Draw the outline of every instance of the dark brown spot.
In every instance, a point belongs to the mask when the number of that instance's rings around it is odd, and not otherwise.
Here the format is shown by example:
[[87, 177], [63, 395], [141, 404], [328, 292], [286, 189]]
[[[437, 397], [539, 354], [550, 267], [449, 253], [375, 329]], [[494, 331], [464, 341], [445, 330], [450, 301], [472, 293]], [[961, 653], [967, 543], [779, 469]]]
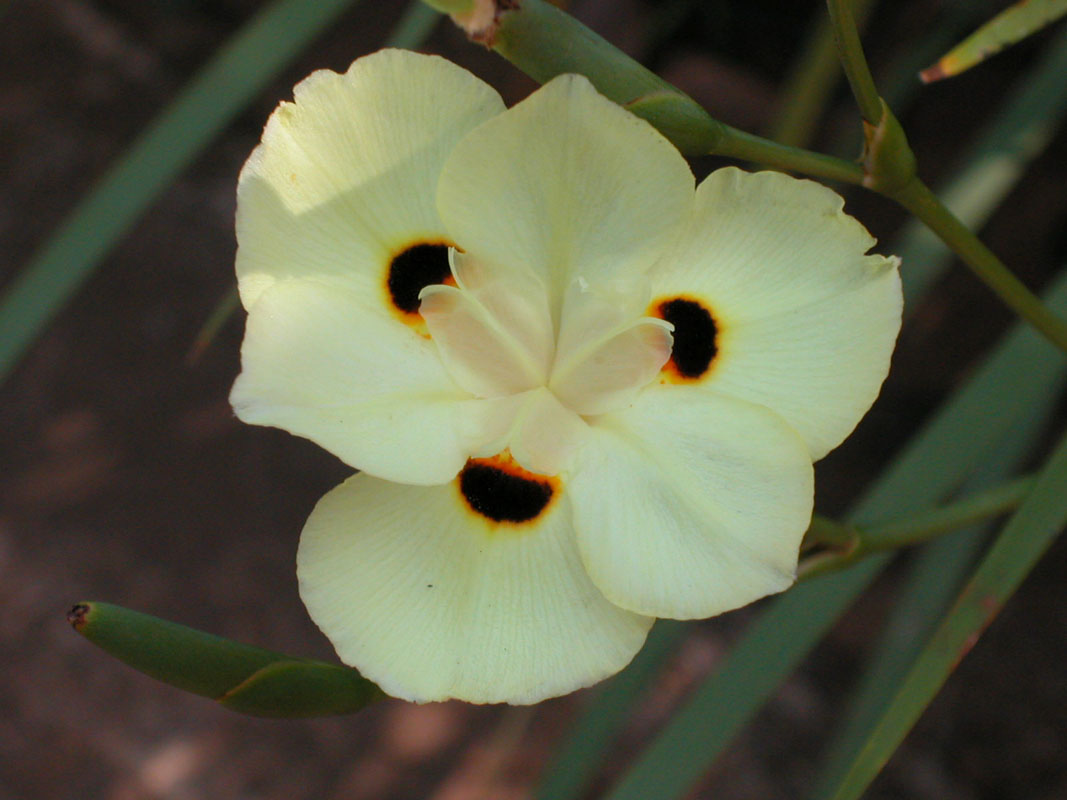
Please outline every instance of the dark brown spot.
[[426, 286], [443, 283], [451, 276], [448, 257], [448, 245], [443, 243], [428, 243], [424, 242], [410, 246], [394, 257], [390, 264], [387, 282], [389, 293], [393, 303], [400, 311], [410, 314], [417, 312], [420, 304], [419, 294]]
[[67, 620], [76, 630], [80, 630], [86, 622], [86, 618], [90, 610], [90, 606], [84, 603], [80, 603], [73, 606], [67, 614]]
[[549, 504], [556, 490], [553, 479], [531, 473], [518, 466], [507, 456], [500, 456], [490, 459], [471, 459], [459, 475], [459, 488], [470, 508], [493, 522], [523, 523], [537, 518]]
[[682, 297], [678, 297], [658, 303], [656, 315], [674, 325], [673, 344], [670, 364], [680, 377], [691, 380], [702, 377], [710, 368], [718, 351], [717, 343], [718, 327], [710, 311], [698, 301]]

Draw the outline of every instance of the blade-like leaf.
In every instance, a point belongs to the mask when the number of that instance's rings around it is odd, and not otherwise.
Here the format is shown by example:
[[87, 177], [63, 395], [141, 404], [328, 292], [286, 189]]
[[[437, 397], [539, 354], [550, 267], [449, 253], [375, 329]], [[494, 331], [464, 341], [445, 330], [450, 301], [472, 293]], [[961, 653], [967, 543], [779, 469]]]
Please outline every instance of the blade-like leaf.
[[[884, 632], [850, 703], [845, 723], [829, 747], [816, 784], [815, 796], [825, 795], [838, 782], [865, 741], [869, 732], [899, 688], [908, 669], [944, 614], [977, 555], [991, 526], [985, 524], [971, 527], [940, 538], [925, 546], [912, 567]], [[1034, 448], [1059, 397], [1057, 390], [1039, 400], [1032, 413], [1021, 418], [1007, 434], [995, 458], [991, 459], [968, 480], [961, 494], [978, 492], [1000, 484], [1019, 468]]]
[[363, 678], [356, 670], [338, 665], [298, 658], [243, 644], [111, 604], [93, 602], [76, 604], [67, 617], [77, 631], [106, 652], [147, 675], [181, 689], [210, 698], [235, 711], [264, 717], [302, 717], [352, 713], [384, 696], [375, 684]]
[[[962, 168], [938, 193], [949, 208], [973, 230], [980, 229], [1022, 176], [1027, 168], [1046, 148], [1067, 113], [1067, 29], [1049, 43], [1039, 62], [1008, 91], [1009, 99], [961, 160]], [[905, 308], [912, 307], [920, 295], [925, 294], [950, 263], [951, 253], [943, 242], [919, 221], [913, 219], [905, 227], [900, 246], [894, 250], [902, 259], [905, 275]]]
[[627, 668], [598, 689], [571, 728], [563, 745], [548, 764], [534, 796], [538, 800], [569, 800], [579, 795], [595, 771], [604, 754], [619, 732], [635, 703], [684, 638], [687, 628], [685, 623], [671, 620], [658, 620], [643, 648]]
[[921, 80], [928, 83], [957, 75], [983, 61], [1008, 46], [1043, 28], [1067, 13], [1067, 0], [1022, 0], [999, 14], [954, 48], [930, 67], [920, 73]]
[[1011, 519], [913, 665], [900, 689], [839, 784], [820, 796], [837, 800], [853, 800], [859, 797], [878, 773], [952, 672], [1067, 523], [1067, 439], [1065, 435], [1045, 466], [1031, 494]]
[[221, 49], [125, 153], [34, 256], [0, 301], [0, 379], [7, 375], [26, 348], [148, 206], [202, 150], [206, 144], [252, 100], [268, 82], [303, 50], [307, 43], [333, 23], [356, 0], [276, 0], [251, 19]]
[[[640, 756], [609, 796], [613, 800], [680, 797], [710, 766], [742, 725], [749, 720], [834, 622], [889, 561], [889, 555], [877, 555], [843, 571], [800, 584], [775, 601], [747, 630], [742, 639]], [[1057, 384], [1063, 368], [1061, 354], [1031, 330], [1017, 327], [965, 386], [953, 396], [895, 460], [850, 516], [858, 524], [870, 524], [929, 507], [950, 494], [988, 455], [1014, 423]], [[1062, 277], [1046, 300], [1059, 313], [1067, 309], [1067, 277]]]

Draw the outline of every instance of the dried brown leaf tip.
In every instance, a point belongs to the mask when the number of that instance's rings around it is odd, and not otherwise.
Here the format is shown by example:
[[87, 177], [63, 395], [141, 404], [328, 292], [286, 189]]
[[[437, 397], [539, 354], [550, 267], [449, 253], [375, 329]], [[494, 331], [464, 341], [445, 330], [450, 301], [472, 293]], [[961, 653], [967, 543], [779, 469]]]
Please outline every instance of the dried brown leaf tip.
[[85, 603], [80, 603], [73, 606], [67, 614], [67, 620], [76, 630], [80, 630], [87, 622], [86, 618], [90, 610], [90, 606]]
[[453, 15], [454, 21], [464, 29], [470, 39], [491, 47], [494, 41], [499, 24], [500, 15], [506, 11], [518, 9], [520, 4], [518, 0], [475, 0], [470, 11], [460, 14]]

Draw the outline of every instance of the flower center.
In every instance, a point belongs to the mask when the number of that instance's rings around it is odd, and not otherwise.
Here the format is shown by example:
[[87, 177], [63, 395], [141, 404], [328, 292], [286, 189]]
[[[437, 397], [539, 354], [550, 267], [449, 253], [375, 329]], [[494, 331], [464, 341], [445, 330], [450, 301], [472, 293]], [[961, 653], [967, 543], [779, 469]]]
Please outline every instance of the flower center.
[[643, 315], [648, 301], [648, 288], [640, 281], [595, 285], [577, 276], [557, 300], [550, 295], [546, 280], [521, 269], [493, 269], [464, 254], [453, 251], [455, 286], [433, 285], [422, 290], [420, 311], [444, 365], [458, 385], [477, 397], [492, 399], [524, 395], [527, 402], [515, 404], [509, 440], [516, 460], [526, 469], [548, 475], [556, 474], [564, 452], [588, 419], [627, 406], [642, 388], [652, 382], [671, 356], [671, 322]]

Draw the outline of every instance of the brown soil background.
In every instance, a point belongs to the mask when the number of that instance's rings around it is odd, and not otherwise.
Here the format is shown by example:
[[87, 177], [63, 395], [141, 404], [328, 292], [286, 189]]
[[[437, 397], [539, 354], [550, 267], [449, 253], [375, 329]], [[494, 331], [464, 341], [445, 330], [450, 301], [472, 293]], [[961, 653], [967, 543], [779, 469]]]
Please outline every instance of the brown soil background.
[[[238, 366], [242, 322], [235, 317], [196, 366], [184, 360], [198, 329], [232, 282], [235, 177], [270, 110], [302, 75], [320, 66], [338, 69], [379, 45], [403, 5], [397, 0], [360, 3], [286, 71], [160, 199], [38, 341], [0, 392], [0, 800], [385, 799], [523, 799], [588, 692], [521, 709], [387, 701], [351, 718], [280, 722], [246, 718], [147, 679], [96, 651], [67, 627], [64, 612], [77, 599], [107, 600], [281, 651], [331, 658], [330, 646], [310, 623], [297, 596], [293, 562], [299, 531], [314, 502], [348, 473], [347, 468], [306, 440], [236, 422], [225, 400]], [[17, 0], [0, 7], [0, 281], [8, 281], [110, 163], [207, 57], [261, 4], [252, 0]], [[871, 798], [1067, 798], [1066, 547], [1056, 545], [954, 676], [872, 790]], [[736, 2], [699, 3], [667, 44], [648, 50], [655, 3], [588, 0], [571, 8], [605, 36], [651, 62], [727, 122], [756, 131], [773, 111], [783, 71], [818, 3]], [[883, 397], [853, 437], [819, 467], [819, 509], [839, 513], [918, 423], [969, 371], [1010, 319], [988, 292], [958, 266], [905, 332]], [[692, 797], [781, 799], [802, 796], [899, 581], [894, 569], [851, 611], [714, 768]], [[985, 238], [1031, 286], [1042, 286], [1067, 253], [1067, 138], [1061, 133], [985, 230]], [[964, 77], [926, 90], [905, 119], [925, 177], [936, 181], [1045, 40], [1040, 38]], [[745, 611], [698, 624], [614, 752], [598, 785], [603, 789], [729, 646], [752, 613]], [[883, 7], [867, 40], [877, 72], [929, 24], [938, 3], [916, 0]], [[471, 68], [515, 101], [534, 84], [442, 23], [426, 46]], [[852, 192], [848, 205], [880, 239], [889, 240], [903, 217], [880, 199]], [[821, 138], [857, 125], [848, 97], [840, 94]]]

